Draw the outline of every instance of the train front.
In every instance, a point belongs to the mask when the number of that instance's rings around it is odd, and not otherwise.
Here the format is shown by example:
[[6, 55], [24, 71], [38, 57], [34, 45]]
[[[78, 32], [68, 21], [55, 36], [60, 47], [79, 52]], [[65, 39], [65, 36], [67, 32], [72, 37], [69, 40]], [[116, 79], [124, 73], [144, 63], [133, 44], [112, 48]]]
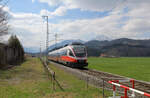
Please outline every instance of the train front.
[[88, 65], [87, 60], [87, 51], [85, 46], [81, 44], [79, 45], [72, 45], [70, 46], [71, 48], [69, 52], [69, 56], [71, 56], [76, 60], [74, 61], [76, 62], [72, 63], [72, 67], [84, 67]]

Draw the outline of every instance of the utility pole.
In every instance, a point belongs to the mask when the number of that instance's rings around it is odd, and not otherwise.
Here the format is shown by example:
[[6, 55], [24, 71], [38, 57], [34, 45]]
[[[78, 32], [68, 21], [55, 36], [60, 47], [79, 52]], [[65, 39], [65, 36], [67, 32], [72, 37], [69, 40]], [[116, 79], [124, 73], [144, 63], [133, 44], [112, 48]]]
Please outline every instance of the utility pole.
[[57, 48], [57, 44], [58, 34], [56, 32], [55, 37], [55, 50]]
[[[61, 35], [60, 33], [58, 36], [57, 32], [54, 36], [55, 36], [55, 49], [57, 49], [58, 48], [57, 43], [59, 35]], [[59, 51], [57, 52], [58, 56], [60, 56], [59, 53], [60, 55]]]
[[55, 39], [55, 48], [57, 48], [57, 42], [61, 40], [64, 40], [62, 39], [58, 39], [60, 35], [64, 35], [62, 34], [57, 34], [57, 33], [54, 35]]
[[46, 18], [47, 24], [47, 29], [46, 42], [46, 63], [48, 63], [48, 49], [49, 37], [49, 27], [48, 20], [48, 16], [43, 16], [41, 17]]
[[42, 57], [41, 50], [41, 41], [40, 44], [40, 59]]

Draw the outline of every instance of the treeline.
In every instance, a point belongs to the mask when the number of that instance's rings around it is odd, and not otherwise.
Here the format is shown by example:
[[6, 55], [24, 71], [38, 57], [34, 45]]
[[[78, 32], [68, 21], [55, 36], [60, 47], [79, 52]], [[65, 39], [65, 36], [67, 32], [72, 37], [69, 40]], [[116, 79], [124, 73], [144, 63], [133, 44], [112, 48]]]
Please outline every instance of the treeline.
[[11, 36], [8, 41], [8, 44], [4, 44], [0, 43], [0, 68], [4, 68], [8, 66], [6, 65], [18, 65], [24, 61], [24, 52], [23, 48], [18, 39], [16, 36]]

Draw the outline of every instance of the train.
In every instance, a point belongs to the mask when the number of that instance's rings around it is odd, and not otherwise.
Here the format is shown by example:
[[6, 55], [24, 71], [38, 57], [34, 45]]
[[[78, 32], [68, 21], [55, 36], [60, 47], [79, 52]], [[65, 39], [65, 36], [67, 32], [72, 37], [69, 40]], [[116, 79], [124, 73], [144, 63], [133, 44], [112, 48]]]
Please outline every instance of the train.
[[61, 63], [66, 66], [76, 68], [82, 68], [88, 66], [87, 57], [87, 50], [84, 44], [77, 42], [73, 42], [73, 43], [65, 45], [65, 46], [58, 49], [56, 49], [48, 53], [48, 60], [54, 61], [60, 63]]

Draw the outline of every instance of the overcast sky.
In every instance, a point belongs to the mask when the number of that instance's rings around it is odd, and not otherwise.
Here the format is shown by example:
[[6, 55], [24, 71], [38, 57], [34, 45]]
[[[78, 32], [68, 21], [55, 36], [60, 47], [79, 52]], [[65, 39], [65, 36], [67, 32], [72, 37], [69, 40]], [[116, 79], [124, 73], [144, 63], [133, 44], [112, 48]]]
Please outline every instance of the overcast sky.
[[113, 39], [127, 37], [125, 38], [144, 39], [150, 39], [150, 0], [10, 0], [5, 10], [9, 12], [12, 17], [11, 18], [9, 23], [11, 26], [12, 33], [17, 34], [22, 43], [25, 48], [33, 47], [37, 48], [40, 47], [40, 41], [44, 47], [45, 37], [46, 39], [45, 33], [46, 27], [45, 20], [40, 16], [45, 15], [49, 15], [49, 30], [51, 34], [50, 36], [50, 40], [54, 39], [54, 33], [63, 34], [58, 37], [61, 39], [80, 39], [86, 41], [93, 39]]

